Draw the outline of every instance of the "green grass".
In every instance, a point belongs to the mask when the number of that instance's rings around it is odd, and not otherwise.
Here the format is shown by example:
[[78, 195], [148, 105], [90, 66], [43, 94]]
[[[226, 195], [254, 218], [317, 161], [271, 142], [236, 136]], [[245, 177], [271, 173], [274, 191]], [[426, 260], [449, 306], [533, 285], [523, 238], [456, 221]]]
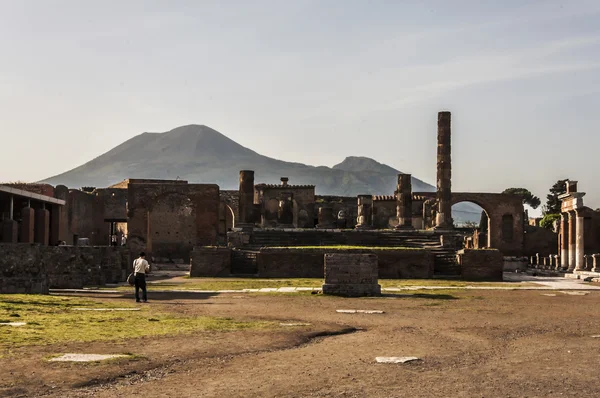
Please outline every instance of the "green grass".
[[[192, 278], [186, 277], [177, 282], [167, 281], [163, 282], [157, 281], [148, 284], [148, 290], [208, 290], [212, 291], [225, 290], [235, 290], [288, 287], [305, 287], [320, 288], [323, 283], [323, 279], [319, 278], [276, 278], [272, 279], [254, 278]], [[499, 282], [471, 282], [451, 280], [425, 279], [380, 279], [379, 284], [384, 288], [399, 288], [420, 286], [431, 287], [454, 287], [458, 288], [470, 286], [481, 287], [498, 287], [513, 288], [531, 286], [536, 286], [536, 284], [531, 284]], [[125, 286], [116, 288], [121, 291], [133, 291], [132, 287]]]
[[0, 350], [29, 345], [43, 345], [68, 342], [83, 342], [125, 339], [135, 337], [169, 335], [201, 330], [214, 331], [227, 331], [244, 329], [273, 327], [275, 323], [259, 321], [239, 321], [228, 318], [212, 317], [193, 317], [160, 311], [156, 306], [144, 305], [140, 311], [75, 311], [76, 307], [97, 308], [126, 308], [135, 306], [121, 303], [105, 302], [81, 298], [33, 295], [0, 295], [0, 322], [26, 322], [27, 325], [18, 327], [0, 326]]
[[273, 249], [304, 250], [368, 250], [377, 251], [381, 250], [386, 251], [411, 250], [419, 251], [424, 249], [420, 248], [400, 247], [390, 247], [368, 246], [360, 246], [338, 245], [332, 245], [328, 246], [293, 246], [269, 247], [265, 249]]

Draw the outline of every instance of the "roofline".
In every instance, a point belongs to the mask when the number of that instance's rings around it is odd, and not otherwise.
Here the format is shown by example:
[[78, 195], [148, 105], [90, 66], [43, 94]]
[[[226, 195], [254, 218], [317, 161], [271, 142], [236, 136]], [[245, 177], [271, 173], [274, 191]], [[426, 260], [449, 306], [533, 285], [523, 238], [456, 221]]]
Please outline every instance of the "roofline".
[[54, 198], [49, 196], [38, 194], [20, 189], [12, 188], [8, 186], [0, 185], [0, 192], [8, 193], [14, 195], [37, 200], [48, 203], [51, 203], [59, 205], [65, 205], [67, 201], [60, 199]]

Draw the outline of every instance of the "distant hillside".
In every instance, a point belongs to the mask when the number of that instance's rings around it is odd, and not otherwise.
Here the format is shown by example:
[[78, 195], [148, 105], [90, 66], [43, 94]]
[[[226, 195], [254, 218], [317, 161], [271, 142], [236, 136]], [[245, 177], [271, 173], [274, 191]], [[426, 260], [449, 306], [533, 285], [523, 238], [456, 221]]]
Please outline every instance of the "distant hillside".
[[[87, 186], [106, 187], [128, 178], [184, 179], [194, 183], [216, 183], [223, 189], [238, 189], [239, 170], [248, 169], [255, 171], [256, 182], [278, 183], [280, 176], [290, 177], [290, 184], [315, 184], [317, 194], [352, 196], [363, 194], [388, 195], [394, 192], [397, 180], [398, 170], [369, 158], [361, 157], [348, 157], [332, 168], [322, 166], [318, 167], [269, 158], [242, 146], [215, 130], [203, 125], [187, 125], [162, 133], [143, 133], [128, 140], [102, 155], [76, 168], [55, 176], [47, 178], [43, 182], [55, 185], [62, 184], [72, 188]], [[434, 192], [434, 187], [413, 176], [413, 191]], [[473, 218], [479, 220], [479, 216]]]
[[[380, 194], [391, 194], [395, 188], [397, 170], [368, 158], [350, 157], [332, 168], [322, 166], [316, 167], [298, 163], [286, 162], [261, 155], [236, 143], [222, 134], [206, 126], [200, 125], [190, 125], [177, 128], [165, 133], [144, 133], [136, 136], [89, 162], [62, 174], [48, 178], [43, 181], [54, 185], [61, 184], [75, 188], [86, 186], [106, 187], [126, 178], [157, 178], [164, 179], [177, 177], [196, 183], [218, 183], [222, 189], [237, 189], [239, 170], [248, 169], [255, 170], [257, 182], [278, 183], [280, 176], [289, 176], [291, 184], [316, 184], [318, 194], [344, 195], [353, 196], [366, 193]], [[418, 191], [433, 191], [434, 187], [416, 178], [413, 181], [413, 190]]]

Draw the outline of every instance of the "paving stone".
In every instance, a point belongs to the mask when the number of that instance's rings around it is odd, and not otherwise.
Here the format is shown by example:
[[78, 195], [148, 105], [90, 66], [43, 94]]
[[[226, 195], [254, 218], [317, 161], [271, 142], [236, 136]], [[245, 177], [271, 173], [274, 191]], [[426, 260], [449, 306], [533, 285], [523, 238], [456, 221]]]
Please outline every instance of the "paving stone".
[[287, 292], [287, 293], [291, 292], [295, 292], [296, 290], [296, 288], [294, 287], [282, 287], [277, 289], [278, 292]]
[[50, 359], [49, 361], [54, 362], [91, 362], [100, 361], [117, 358], [128, 357], [128, 355], [116, 354], [111, 355], [93, 354], [86, 354], [68, 353], [70, 354], [65, 354], [61, 356]]
[[384, 312], [385, 311], [377, 310], [348, 310], [343, 309], [339, 310], [336, 310], [337, 313], [341, 313], [354, 314], [358, 313], [367, 314], [383, 314]]
[[555, 294], [542, 294], [542, 296], [554, 297], [558, 296]]
[[26, 322], [2, 322], [4, 323], [0, 323], [0, 326], [5, 326], [18, 327], [23, 326], [27, 324]]
[[591, 292], [583, 291], [561, 291], [558, 293], [568, 294], [566, 295], [580, 296], [584, 296], [590, 293]]
[[309, 326], [312, 324], [308, 323], [280, 323], [280, 326]]
[[275, 288], [263, 288], [259, 289], [259, 292], [275, 292], [279, 289]]
[[379, 363], [390, 363], [394, 364], [401, 363], [405, 363], [413, 361], [420, 360], [419, 358], [415, 357], [376, 357], [376, 362]]

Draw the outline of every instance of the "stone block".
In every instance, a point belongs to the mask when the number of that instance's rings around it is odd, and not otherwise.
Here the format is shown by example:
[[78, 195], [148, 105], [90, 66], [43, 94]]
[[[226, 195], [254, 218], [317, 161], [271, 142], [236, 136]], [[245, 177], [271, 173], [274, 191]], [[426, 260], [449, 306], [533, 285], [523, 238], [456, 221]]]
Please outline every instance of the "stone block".
[[462, 279], [469, 281], [503, 281], [503, 271], [504, 261], [502, 253], [495, 249], [462, 249], [458, 254], [462, 272]]
[[213, 247], [195, 247], [191, 254], [190, 277], [205, 277], [228, 276], [231, 274], [231, 270], [232, 250], [227, 248]]
[[335, 254], [325, 254], [324, 259], [325, 265], [324, 269], [325, 279], [325, 283], [323, 286], [323, 294], [347, 296], [349, 297], [372, 296], [376, 296], [381, 294], [381, 288], [378, 282], [378, 262], [376, 254], [359, 254], [337, 253]]

